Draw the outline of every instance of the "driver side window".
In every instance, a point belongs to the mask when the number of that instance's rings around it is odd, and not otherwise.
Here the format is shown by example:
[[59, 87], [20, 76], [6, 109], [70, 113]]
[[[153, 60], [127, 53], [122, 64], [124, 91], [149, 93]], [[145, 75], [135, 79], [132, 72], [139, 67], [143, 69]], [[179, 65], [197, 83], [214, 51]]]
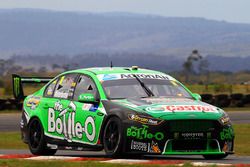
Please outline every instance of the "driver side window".
[[73, 99], [76, 101], [78, 101], [79, 94], [80, 95], [86, 93], [90, 93], [94, 95], [96, 98], [97, 94], [97, 91], [96, 86], [93, 81], [89, 77], [82, 75], [78, 78], [77, 83], [75, 90]]
[[56, 98], [60, 98], [67, 99], [72, 97], [75, 85], [75, 82], [76, 74], [67, 74], [65, 75], [60, 77], [55, 88], [54, 97]]

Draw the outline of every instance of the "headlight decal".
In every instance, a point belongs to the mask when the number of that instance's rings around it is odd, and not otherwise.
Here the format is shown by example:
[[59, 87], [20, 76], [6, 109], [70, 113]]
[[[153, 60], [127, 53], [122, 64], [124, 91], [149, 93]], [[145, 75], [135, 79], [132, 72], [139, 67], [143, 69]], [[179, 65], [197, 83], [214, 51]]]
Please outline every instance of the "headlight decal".
[[163, 121], [163, 120], [152, 118], [146, 116], [134, 114], [128, 114], [128, 119], [134, 121], [144, 124], [149, 125], [158, 125], [162, 123]]
[[227, 113], [224, 112], [223, 116], [220, 118], [220, 121], [222, 125], [226, 125], [231, 123], [229, 116], [228, 117]]

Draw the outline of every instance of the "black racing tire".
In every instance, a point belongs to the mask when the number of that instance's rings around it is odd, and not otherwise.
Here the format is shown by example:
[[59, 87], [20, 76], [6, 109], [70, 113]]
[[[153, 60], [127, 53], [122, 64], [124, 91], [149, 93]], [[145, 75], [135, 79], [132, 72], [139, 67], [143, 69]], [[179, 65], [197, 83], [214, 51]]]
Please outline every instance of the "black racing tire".
[[44, 134], [44, 130], [40, 121], [36, 118], [33, 118], [29, 124], [28, 129], [28, 145], [31, 153], [35, 155], [53, 155], [55, 154], [57, 150], [55, 149], [51, 149], [47, 148], [46, 142]]
[[217, 160], [226, 158], [228, 155], [229, 154], [216, 154], [218, 155], [215, 154], [213, 155], [203, 155], [204, 158], [208, 160]]
[[117, 117], [111, 117], [108, 121], [104, 129], [103, 141], [104, 149], [106, 153], [107, 156], [114, 157], [120, 157], [124, 155], [122, 151], [123, 151], [123, 128], [121, 120]]

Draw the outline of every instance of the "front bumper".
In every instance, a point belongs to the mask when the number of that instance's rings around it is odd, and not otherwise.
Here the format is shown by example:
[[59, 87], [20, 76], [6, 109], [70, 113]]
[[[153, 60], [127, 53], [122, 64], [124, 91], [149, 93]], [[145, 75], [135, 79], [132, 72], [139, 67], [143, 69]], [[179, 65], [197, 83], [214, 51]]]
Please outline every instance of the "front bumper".
[[[125, 143], [127, 147], [124, 151], [132, 153], [151, 154], [176, 155], [196, 155], [217, 154], [215, 155], [224, 154], [232, 154], [234, 145], [234, 133], [231, 124], [225, 125], [223, 126], [219, 121], [215, 120], [170, 120], [156, 126], [147, 126], [145, 129], [145, 125], [141, 124], [133, 124], [133, 126], [130, 124], [126, 124], [126, 134], [127, 139]], [[159, 138], [159, 133], [163, 134], [164, 138]]]

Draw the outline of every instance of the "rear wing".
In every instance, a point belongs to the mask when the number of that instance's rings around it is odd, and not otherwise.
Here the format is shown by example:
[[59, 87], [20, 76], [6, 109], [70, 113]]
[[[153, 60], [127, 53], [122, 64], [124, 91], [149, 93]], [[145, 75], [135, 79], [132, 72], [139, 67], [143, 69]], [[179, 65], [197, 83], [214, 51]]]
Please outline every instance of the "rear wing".
[[52, 77], [22, 77], [16, 74], [12, 74], [13, 93], [14, 97], [17, 101], [22, 101], [25, 97], [23, 89], [23, 85], [21, 84], [26, 83], [36, 83], [38, 84], [43, 83], [47, 83], [52, 79], [54, 78]]

